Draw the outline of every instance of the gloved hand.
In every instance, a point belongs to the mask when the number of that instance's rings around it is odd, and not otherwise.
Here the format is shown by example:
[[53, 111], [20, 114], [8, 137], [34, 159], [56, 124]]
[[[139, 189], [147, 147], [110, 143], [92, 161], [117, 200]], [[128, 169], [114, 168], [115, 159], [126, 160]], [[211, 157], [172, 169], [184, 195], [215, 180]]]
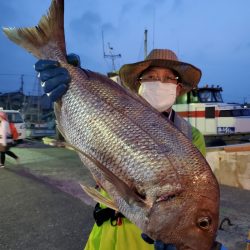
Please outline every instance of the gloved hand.
[[155, 249], [156, 250], [176, 250], [176, 247], [172, 244], [164, 244], [163, 242], [159, 241], [155, 241], [154, 245]]
[[219, 242], [217, 241], [215, 241], [213, 246], [211, 250], [227, 250], [227, 248]]
[[[70, 75], [67, 69], [61, 67], [57, 61], [49, 60], [38, 60], [35, 65], [35, 70], [39, 73], [38, 77], [41, 81], [41, 85], [45, 93], [49, 96], [52, 101], [56, 101], [62, 97], [66, 92], [69, 86], [71, 79]], [[72, 66], [80, 67], [80, 59], [78, 55], [74, 54], [68, 54], [67, 59], [68, 63], [74, 65]]]
[[[162, 242], [157, 240], [155, 241], [150, 238], [150, 237], [143, 233], [142, 232], [141, 236], [144, 241], [150, 244], [154, 244], [154, 249], [157, 250], [176, 250], [176, 247], [172, 244], [165, 244]], [[220, 243], [216, 241], [215, 241], [213, 246], [212, 246], [211, 250], [227, 250], [227, 248]]]
[[154, 249], [157, 250], [176, 250], [175, 246], [171, 244], [165, 244], [162, 242], [157, 240], [155, 241], [152, 239], [147, 235], [143, 233], [142, 232], [141, 236], [144, 241], [150, 244], [154, 244]]

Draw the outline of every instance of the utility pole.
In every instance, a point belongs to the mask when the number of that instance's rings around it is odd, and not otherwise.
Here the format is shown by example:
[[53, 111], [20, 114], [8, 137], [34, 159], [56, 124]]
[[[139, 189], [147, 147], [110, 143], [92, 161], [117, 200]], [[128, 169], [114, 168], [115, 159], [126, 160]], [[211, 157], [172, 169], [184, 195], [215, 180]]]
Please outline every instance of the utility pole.
[[24, 83], [23, 79], [24, 75], [22, 73], [21, 75], [21, 85], [19, 91], [19, 92], [23, 93], [23, 89]]
[[147, 35], [148, 31], [149, 30], [145, 29], [144, 34], [144, 59], [146, 59], [147, 55]]
[[108, 58], [111, 59], [112, 63], [112, 69], [114, 73], [116, 71], [115, 66], [115, 59], [120, 58], [121, 58], [121, 54], [113, 54], [113, 47], [110, 46], [110, 43], [108, 43], [109, 51], [110, 54], [106, 54], [105, 52], [104, 43], [104, 37], [103, 32], [102, 30], [102, 34], [103, 50], [103, 54], [104, 58]]

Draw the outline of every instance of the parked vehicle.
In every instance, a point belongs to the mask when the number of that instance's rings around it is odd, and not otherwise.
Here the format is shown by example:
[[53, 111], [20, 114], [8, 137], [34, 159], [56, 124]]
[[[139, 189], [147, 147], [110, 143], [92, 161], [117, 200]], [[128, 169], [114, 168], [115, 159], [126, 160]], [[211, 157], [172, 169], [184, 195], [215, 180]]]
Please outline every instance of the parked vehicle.
[[8, 117], [9, 122], [15, 123], [14, 124], [16, 128], [18, 133], [18, 137], [17, 141], [20, 141], [26, 138], [26, 128], [25, 123], [22, 117], [20, 112], [16, 110], [1, 110], [1, 111], [6, 113]]
[[31, 115], [32, 114], [25, 114], [26, 128], [26, 132], [27, 138], [39, 138], [49, 136], [54, 136], [56, 135], [56, 131], [55, 116], [53, 112], [49, 112], [49, 113], [42, 115], [35, 114], [35, 113]]

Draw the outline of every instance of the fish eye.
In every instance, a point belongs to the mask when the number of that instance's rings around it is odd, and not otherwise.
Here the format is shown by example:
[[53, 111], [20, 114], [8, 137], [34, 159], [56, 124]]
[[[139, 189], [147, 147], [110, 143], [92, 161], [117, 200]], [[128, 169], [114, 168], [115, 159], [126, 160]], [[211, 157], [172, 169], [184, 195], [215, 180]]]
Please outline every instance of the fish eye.
[[208, 230], [211, 224], [211, 219], [208, 217], [204, 217], [197, 220], [199, 221], [197, 223], [198, 227], [204, 230]]

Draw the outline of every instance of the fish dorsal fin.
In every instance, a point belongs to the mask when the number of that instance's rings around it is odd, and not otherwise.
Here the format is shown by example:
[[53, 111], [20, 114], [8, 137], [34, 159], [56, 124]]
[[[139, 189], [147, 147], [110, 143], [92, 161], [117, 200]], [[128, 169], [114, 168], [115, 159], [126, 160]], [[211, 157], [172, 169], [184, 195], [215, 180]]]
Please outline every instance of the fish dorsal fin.
[[132, 188], [131, 188], [122, 180], [114, 174], [108, 169], [100, 162], [98, 160], [86, 153], [74, 146], [69, 143], [64, 144], [72, 148], [77, 152], [81, 154], [94, 163], [96, 167], [98, 167], [101, 171], [105, 177], [107, 181], [108, 181], [113, 185], [114, 185], [117, 191], [130, 206], [132, 203], [136, 203], [138, 206], [143, 207], [148, 206], [144, 199]]
[[111, 200], [111, 199], [104, 196], [94, 188], [92, 187], [85, 186], [81, 184], [80, 185], [85, 192], [97, 202], [101, 203], [114, 210], [118, 211], [118, 209], [113, 200]]

